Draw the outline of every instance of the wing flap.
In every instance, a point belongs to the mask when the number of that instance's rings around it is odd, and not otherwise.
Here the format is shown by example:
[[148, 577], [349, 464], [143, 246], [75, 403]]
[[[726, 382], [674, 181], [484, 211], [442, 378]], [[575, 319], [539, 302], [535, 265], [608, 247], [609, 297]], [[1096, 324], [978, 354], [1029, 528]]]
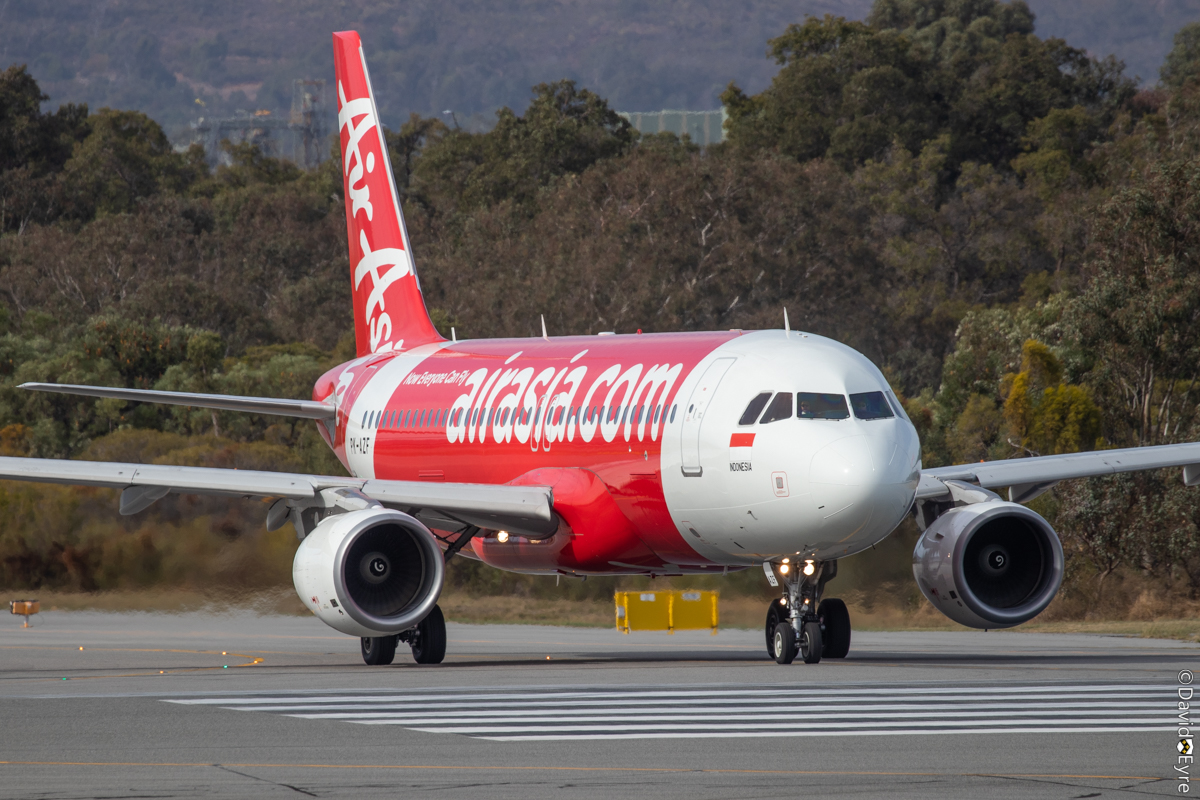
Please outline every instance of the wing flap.
[[143, 402], [177, 405], [319, 420], [332, 419], [337, 411], [333, 406], [310, 400], [303, 400], [147, 390], [66, 384], [24, 383], [18, 387], [26, 390]]
[[549, 487], [367, 480], [361, 490], [364, 494], [385, 504], [410, 509], [433, 509], [482, 528], [496, 528], [542, 536], [550, 535], [557, 530], [558, 520], [553, 508], [553, 493]]
[[454, 520], [484, 528], [504, 529], [535, 536], [548, 536], [558, 529], [558, 519], [553, 509], [553, 493], [549, 487], [378, 480], [249, 470], [8, 457], [0, 457], [0, 479], [122, 489], [122, 513], [137, 513], [169, 492], [234, 496], [285, 498], [303, 506], [319, 504], [322, 489], [352, 488], [385, 505], [413, 511], [427, 510]]

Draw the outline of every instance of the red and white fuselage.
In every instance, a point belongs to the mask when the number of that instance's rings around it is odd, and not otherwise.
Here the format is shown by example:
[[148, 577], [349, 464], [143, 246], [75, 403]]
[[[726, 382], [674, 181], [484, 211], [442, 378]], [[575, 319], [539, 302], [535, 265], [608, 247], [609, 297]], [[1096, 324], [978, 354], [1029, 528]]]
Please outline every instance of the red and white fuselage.
[[851, 395], [888, 391], [885, 379], [865, 357], [824, 337], [780, 331], [591, 336], [433, 343], [409, 350], [365, 356], [329, 372], [315, 387], [314, 399], [337, 402], [336, 427], [322, 429], [340, 459], [355, 477], [471, 483], [551, 485], [563, 526], [549, 541], [479, 536], [471, 545], [478, 558], [514, 570], [600, 573], [708, 571], [719, 565], [744, 565], [787, 554], [827, 560], [855, 553], [886, 537], [909, 509], [920, 473], [916, 429], [899, 414], [870, 420], [800, 418], [738, 424], [748, 404], [758, 395]]
[[[352, 475], [365, 478], [551, 486], [560, 526], [548, 539], [486, 530], [469, 544], [477, 557], [498, 567], [519, 571], [588, 573], [703, 572], [795, 555], [825, 560], [859, 552], [889, 534], [911, 507], [920, 473], [918, 437], [875, 365], [854, 350], [819, 336], [783, 331], [611, 335], [448, 342], [437, 333], [425, 311], [358, 35], [333, 34], [358, 358], [325, 374], [314, 388], [313, 399], [337, 406], [336, 419], [321, 425], [322, 434]], [[808, 409], [825, 397], [833, 408], [814, 415]]]

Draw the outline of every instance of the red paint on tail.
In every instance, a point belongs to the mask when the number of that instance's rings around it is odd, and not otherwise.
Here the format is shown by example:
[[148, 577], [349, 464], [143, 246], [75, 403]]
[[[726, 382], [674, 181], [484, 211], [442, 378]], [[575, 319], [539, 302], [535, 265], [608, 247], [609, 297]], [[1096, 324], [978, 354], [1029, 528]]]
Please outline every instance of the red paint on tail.
[[355, 333], [358, 355], [404, 349], [441, 340], [428, 315], [414, 269], [411, 252], [358, 33], [352, 32], [333, 33], [339, 123], [354, 304]]

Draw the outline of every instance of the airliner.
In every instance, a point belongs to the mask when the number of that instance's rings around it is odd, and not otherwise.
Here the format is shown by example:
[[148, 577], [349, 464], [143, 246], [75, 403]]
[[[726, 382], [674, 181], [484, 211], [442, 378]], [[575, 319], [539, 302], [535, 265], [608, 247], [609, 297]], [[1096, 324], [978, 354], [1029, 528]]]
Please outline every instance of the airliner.
[[913, 575], [927, 600], [952, 620], [973, 628], [1006, 628], [1031, 620], [1048, 606], [1063, 581], [1063, 549], [1050, 523], [1023, 504], [1065, 479], [1180, 466], [1188, 486], [1200, 482], [1200, 443], [1025, 458], [923, 469], [918, 434], [879, 368], [860, 353], [826, 337], [791, 329], [771, 330], [549, 337], [510, 339], [446, 341], [426, 312], [358, 33], [340, 32], [333, 39], [357, 357], [320, 377], [309, 401], [55, 384], [24, 384], [24, 389], [311, 419], [351, 477], [66, 460], [0, 458], [1, 478], [119, 488], [121, 514], [135, 514], [172, 492], [266, 498], [268, 531], [292, 524], [300, 540], [292, 568], [297, 595], [323, 623], [358, 639], [367, 665], [391, 664], [400, 643], [408, 644], [417, 663], [438, 664], [446, 654], [446, 625], [438, 604], [448, 560], [457, 554], [504, 570], [539, 575], [708, 575], [757, 568], [780, 595], [766, 610], [764, 633], [768, 655], [782, 664], [844, 658], [850, 649], [851, 624], [845, 603], [825, 592], [841, 561], [883, 540], [911, 513], [923, 533], [913, 553]]

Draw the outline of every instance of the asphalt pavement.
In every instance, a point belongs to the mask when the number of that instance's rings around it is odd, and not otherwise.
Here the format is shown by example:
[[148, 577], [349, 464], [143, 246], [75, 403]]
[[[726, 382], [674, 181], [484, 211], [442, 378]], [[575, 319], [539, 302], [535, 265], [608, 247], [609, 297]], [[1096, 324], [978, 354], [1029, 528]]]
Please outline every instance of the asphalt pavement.
[[1189, 643], [1110, 636], [990, 632], [855, 632], [848, 658], [783, 667], [768, 659], [760, 631], [637, 633], [570, 627], [449, 625], [450, 650], [442, 666], [417, 666], [402, 645], [391, 667], [363, 666], [356, 640], [331, 631], [314, 618], [207, 613], [46, 612], [24, 630], [15, 619], [0, 627], [0, 798], [367, 797], [418, 793], [451, 798], [534, 798], [985, 797], [1078, 798], [1179, 794], [1177, 717], [1180, 673], [1198, 667], [1200, 648]]

